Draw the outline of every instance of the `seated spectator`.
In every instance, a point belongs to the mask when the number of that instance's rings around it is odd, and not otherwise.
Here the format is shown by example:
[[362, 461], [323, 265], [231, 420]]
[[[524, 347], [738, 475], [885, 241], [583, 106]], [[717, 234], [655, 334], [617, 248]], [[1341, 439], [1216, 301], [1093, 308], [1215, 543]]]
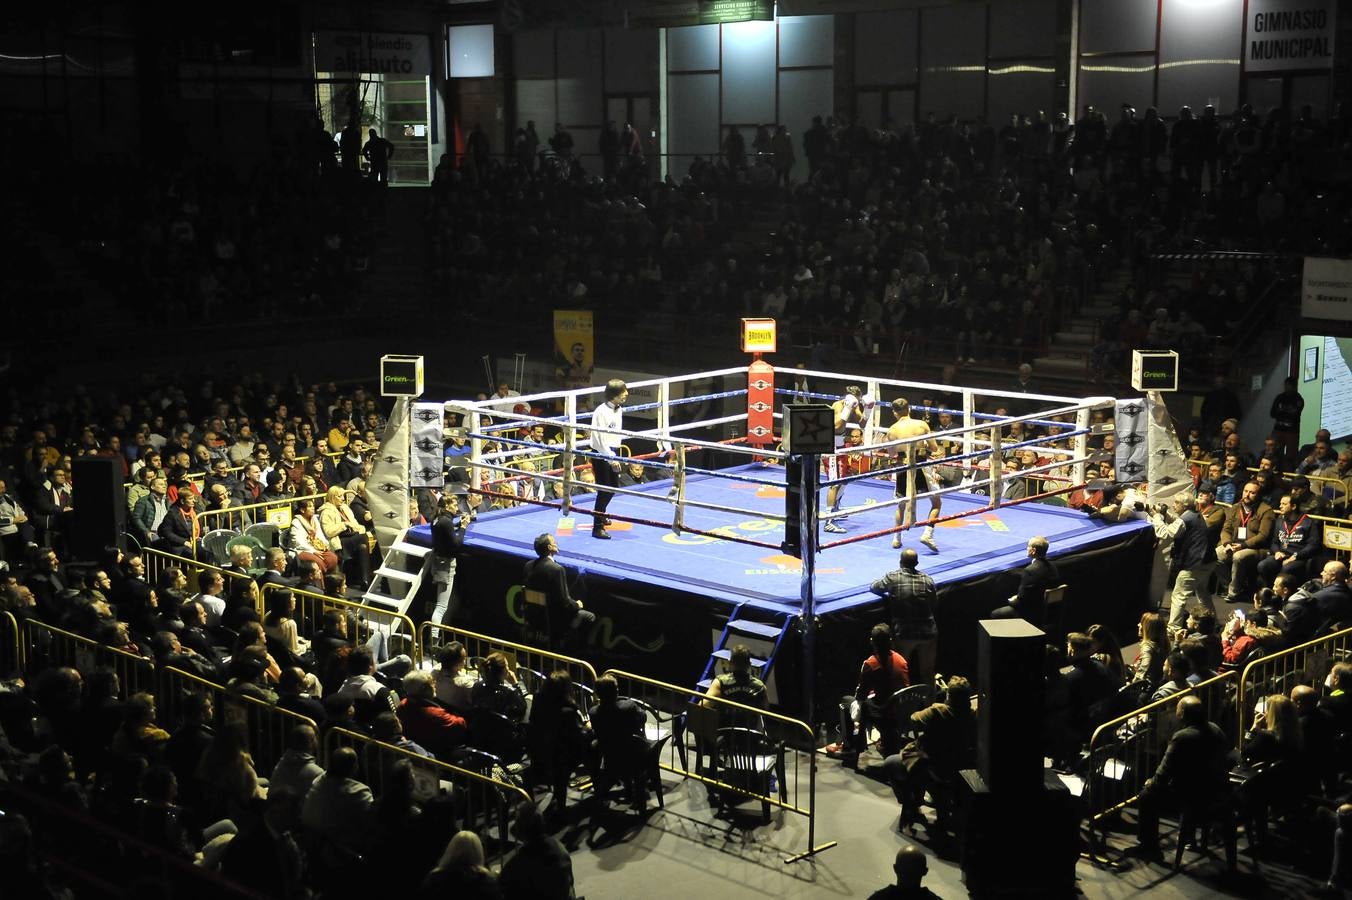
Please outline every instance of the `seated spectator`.
[[1090, 626], [1086, 633], [1091, 639], [1093, 643], [1092, 657], [1103, 665], [1110, 675], [1115, 688], [1119, 688], [1126, 682], [1127, 672], [1121, 645], [1113, 632], [1106, 625], [1096, 624]]
[[1200, 604], [1189, 607], [1184, 637], [1198, 640], [1204, 645], [1206, 665], [1200, 668], [1194, 664], [1194, 675], [1203, 670], [1214, 672], [1220, 666], [1222, 654], [1221, 640], [1217, 630], [1215, 610]]
[[156, 706], [154, 697], [148, 693], [140, 692], [132, 695], [127, 701], [123, 723], [114, 736], [112, 743], [112, 751], [121, 757], [140, 756], [153, 764], [161, 761], [171, 735], [156, 724]]
[[159, 631], [151, 640], [151, 646], [158, 666], [171, 667], [214, 683], [219, 683], [222, 672], [207, 659], [181, 643], [177, 635], [170, 631]]
[[355, 751], [348, 747], [339, 747], [330, 756], [327, 771], [315, 778], [303, 802], [300, 821], [312, 833], [351, 853], [358, 853], [369, 841], [369, 814], [374, 801], [370, 789], [355, 778], [358, 761]]
[[574, 900], [574, 879], [570, 855], [565, 847], [546, 831], [544, 820], [533, 802], [523, 801], [515, 809], [512, 831], [519, 844], [516, 850], [503, 865], [499, 879], [503, 900]]
[[481, 841], [472, 831], [460, 831], [452, 837], [437, 863], [423, 881], [418, 896], [427, 900], [440, 900], [447, 897], [454, 897], [458, 900], [501, 900], [502, 894], [499, 888], [497, 877], [484, 865], [485, 859]]
[[1327, 689], [1320, 701], [1320, 708], [1326, 711], [1333, 720], [1336, 733], [1344, 738], [1352, 733], [1352, 663], [1341, 661], [1333, 665], [1326, 683]]
[[433, 674], [423, 670], [413, 670], [403, 677], [404, 699], [400, 702], [397, 713], [404, 732], [410, 740], [426, 748], [440, 760], [449, 761], [454, 750], [464, 744], [467, 736], [467, 724], [464, 718], [445, 709], [436, 701]]
[[534, 783], [548, 785], [552, 788], [551, 802], [547, 813], [561, 813], [566, 805], [568, 783], [574, 770], [584, 762], [590, 763], [591, 729], [577, 705], [576, 689], [568, 672], [561, 669], [551, 673], [535, 695], [531, 707], [531, 713], [526, 736], [526, 742], [531, 761], [531, 778]]
[[[305, 499], [298, 503], [294, 511], [289, 533], [289, 544], [299, 560], [308, 560], [317, 564], [325, 575], [336, 570], [339, 562], [334, 542], [324, 533], [313, 499]], [[341, 549], [341, 541], [337, 541], [336, 549]]]
[[938, 896], [921, 884], [928, 870], [926, 854], [914, 846], [906, 844], [897, 851], [893, 865], [896, 882], [872, 893], [867, 900], [938, 900]]
[[1289, 574], [1302, 581], [1307, 577], [1315, 557], [1323, 552], [1323, 535], [1322, 524], [1297, 508], [1294, 486], [1292, 492], [1282, 496], [1279, 502], [1268, 555], [1259, 561], [1257, 569], [1259, 582], [1265, 586], [1270, 586], [1278, 574]]
[[1177, 644], [1177, 651], [1182, 653], [1187, 660], [1189, 668], [1187, 682], [1189, 686], [1194, 686], [1217, 676], [1216, 670], [1210, 664], [1210, 652], [1206, 643], [1201, 638], [1190, 636], [1185, 638]]
[[232, 579], [225, 611], [221, 615], [220, 626], [237, 632], [249, 623], [257, 624], [260, 620], [258, 611], [259, 591], [257, 583], [250, 578]]
[[464, 671], [468, 657], [464, 647], [459, 641], [451, 641], [440, 648], [437, 652], [437, 667], [434, 671], [435, 689], [436, 698], [442, 705], [451, 710], [463, 713], [472, 708], [472, 690], [478, 678], [477, 673]]
[[307, 668], [313, 665], [314, 658], [309, 647], [309, 642], [299, 637], [297, 624], [294, 618], [296, 603], [294, 594], [288, 589], [273, 590], [269, 596], [267, 613], [262, 622], [270, 651], [286, 665]]
[[1163, 618], [1156, 613], [1147, 612], [1143, 614], [1138, 626], [1139, 649], [1131, 668], [1129, 683], [1139, 686], [1141, 693], [1148, 696], [1163, 679], [1163, 666], [1170, 649], [1170, 643]]
[[278, 760], [269, 777], [269, 799], [285, 797], [293, 801], [298, 815], [302, 803], [316, 779], [325, 772], [317, 763], [316, 756], [318, 743], [315, 729], [307, 724], [298, 724], [290, 731], [287, 738], [286, 749]]
[[196, 600], [187, 600], [179, 607], [179, 617], [184, 626], [178, 637], [183, 647], [190, 649], [202, 657], [219, 672], [224, 673], [225, 662], [221, 647], [225, 645], [217, 644], [213, 635], [208, 633], [206, 621], [206, 612], [202, 603]]
[[1258, 847], [1265, 843], [1269, 804], [1278, 797], [1301, 797], [1314, 788], [1305, 752], [1299, 717], [1294, 703], [1283, 694], [1272, 694], [1260, 703], [1243, 744], [1242, 762], [1249, 773], [1239, 788], [1239, 797], [1245, 809], [1251, 845]]
[[432, 753], [422, 746], [406, 737], [400, 720], [394, 712], [380, 712], [371, 720], [370, 727], [371, 735], [373, 739], [399, 748], [422, 757], [433, 757]]
[[895, 720], [895, 693], [910, 684], [908, 664], [904, 658], [891, 648], [891, 630], [885, 623], [874, 626], [870, 634], [870, 644], [873, 652], [862, 664], [856, 689], [853, 695], [841, 699], [842, 754], [856, 756], [864, 752], [869, 727], [879, 730], [883, 756], [892, 756], [900, 751], [900, 737]]
[[1176, 711], [1180, 726], [1172, 735], [1154, 774], [1147, 780], [1138, 799], [1138, 843], [1128, 851], [1150, 861], [1162, 861], [1158, 829], [1160, 811], [1166, 800], [1171, 799], [1185, 809], [1204, 812], [1228, 806], [1228, 775], [1231, 764], [1231, 745], [1220, 728], [1207, 719], [1205, 707], [1199, 697], [1188, 695], [1179, 700]]
[[471, 692], [471, 701], [473, 709], [485, 709], [505, 715], [514, 722], [521, 722], [525, 717], [527, 705], [525, 692], [516, 675], [509, 667], [505, 656], [500, 652], [493, 652], [486, 657], [478, 679]]
[[[710, 698], [720, 698], [747, 706], [764, 709], [768, 702], [765, 684], [751, 670], [751, 650], [744, 644], [737, 644], [731, 649], [729, 670], [721, 673], [714, 678], [707, 693]], [[726, 725], [748, 725], [755, 728], [761, 727], [761, 718], [727, 707], [720, 708], [710, 700], [704, 700], [702, 705], [720, 710], [720, 723]]]
[[1324, 790], [1326, 796], [1336, 795], [1340, 770], [1347, 767], [1348, 763], [1340, 758], [1337, 725], [1329, 711], [1319, 707], [1319, 692], [1309, 685], [1298, 685], [1291, 690], [1290, 698], [1298, 718], [1306, 762], [1310, 767], [1313, 786]]
[[1072, 632], [1067, 636], [1066, 649], [1069, 666], [1061, 676], [1049, 685], [1047, 700], [1047, 733], [1054, 761], [1061, 762], [1073, 760], [1088, 742], [1095, 728], [1111, 717], [1114, 701], [1122, 684], [1093, 652], [1093, 640], [1087, 634]]
[[1319, 613], [1323, 620], [1321, 631], [1335, 630], [1352, 621], [1352, 590], [1347, 586], [1348, 568], [1345, 563], [1334, 560], [1326, 563], [1321, 571], [1320, 580], [1321, 586], [1314, 595], [1314, 600]]
[[1164, 666], [1164, 678], [1148, 699], [1152, 702], [1163, 699], [1186, 690], [1190, 687], [1189, 677], [1192, 673], [1191, 665], [1186, 655], [1179, 649], [1174, 649], [1166, 658]]
[[276, 703], [278, 707], [305, 717], [322, 726], [325, 722], [325, 711], [321, 701], [322, 687], [315, 676], [296, 666], [289, 666], [282, 670], [276, 688], [278, 698]]
[[342, 488], [336, 485], [327, 490], [324, 503], [318, 511], [323, 532], [332, 544], [335, 540], [341, 545], [343, 565], [352, 586], [360, 590], [365, 590], [370, 580], [371, 560], [366, 531], [356, 518]]
[[154, 765], [141, 776], [139, 794], [135, 806], [135, 818], [131, 831], [140, 839], [181, 859], [193, 861], [197, 854], [197, 848], [189, 835], [183, 809], [177, 805], [177, 781], [173, 772], [166, 765]]
[[[916, 822], [928, 825], [919, 809], [927, 788], [951, 781], [960, 769], [971, 764], [976, 740], [975, 720], [972, 712], [970, 683], [962, 676], [952, 676], [944, 685], [942, 699], [909, 716], [916, 735], [898, 754], [890, 755], [883, 761], [883, 771], [902, 807], [901, 823], [904, 828]], [[1088, 660], [1088, 638], [1077, 644], [1082, 660]], [[1089, 666], [1099, 665], [1091, 660]]]

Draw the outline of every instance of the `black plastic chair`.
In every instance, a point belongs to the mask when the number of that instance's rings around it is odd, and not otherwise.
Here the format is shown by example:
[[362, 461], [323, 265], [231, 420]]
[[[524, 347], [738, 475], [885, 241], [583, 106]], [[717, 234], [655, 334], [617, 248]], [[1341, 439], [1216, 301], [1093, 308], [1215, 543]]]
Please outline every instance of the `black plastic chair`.
[[[784, 747], [772, 741], [764, 732], [743, 727], [718, 728], [718, 740], [714, 760], [714, 777], [731, 789], [720, 791], [719, 804], [725, 808], [735, 804], [728, 803], [727, 794], [742, 795], [752, 799], [768, 797], [777, 790], [781, 802], [786, 800]], [[761, 798], [762, 822], [768, 822], [770, 818], [770, 802]]]

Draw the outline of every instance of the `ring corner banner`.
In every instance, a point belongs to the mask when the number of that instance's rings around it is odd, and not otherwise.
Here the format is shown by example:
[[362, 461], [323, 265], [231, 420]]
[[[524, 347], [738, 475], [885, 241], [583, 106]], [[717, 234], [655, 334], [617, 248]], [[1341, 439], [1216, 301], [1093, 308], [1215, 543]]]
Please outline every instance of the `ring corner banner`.
[[410, 401], [406, 398], [398, 398], [395, 402], [381, 440], [380, 451], [375, 460], [367, 487], [368, 502], [378, 543], [383, 551], [391, 545], [409, 525], [409, 411]]
[[414, 402], [409, 432], [410, 461], [409, 466], [409, 483], [411, 488], [442, 488], [444, 484], [443, 458], [444, 404], [437, 402]]

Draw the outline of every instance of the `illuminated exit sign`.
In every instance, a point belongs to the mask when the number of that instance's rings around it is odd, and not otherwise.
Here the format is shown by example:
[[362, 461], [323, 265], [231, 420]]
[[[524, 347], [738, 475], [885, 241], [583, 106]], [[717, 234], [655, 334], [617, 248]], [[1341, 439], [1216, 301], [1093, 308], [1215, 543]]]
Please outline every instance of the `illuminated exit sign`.
[[776, 352], [776, 321], [772, 318], [742, 318], [742, 348], [744, 352], [771, 353]]

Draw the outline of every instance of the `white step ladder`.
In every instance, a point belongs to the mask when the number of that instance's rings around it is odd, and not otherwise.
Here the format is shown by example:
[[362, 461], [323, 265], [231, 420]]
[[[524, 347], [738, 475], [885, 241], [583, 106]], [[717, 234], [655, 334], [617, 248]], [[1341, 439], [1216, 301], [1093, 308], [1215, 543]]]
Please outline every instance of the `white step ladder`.
[[369, 587], [363, 595], [361, 602], [366, 605], [405, 615], [416, 596], [427, 569], [432, 551], [429, 547], [418, 546], [407, 541], [407, 528], [386, 550], [382, 564], [373, 574]]

